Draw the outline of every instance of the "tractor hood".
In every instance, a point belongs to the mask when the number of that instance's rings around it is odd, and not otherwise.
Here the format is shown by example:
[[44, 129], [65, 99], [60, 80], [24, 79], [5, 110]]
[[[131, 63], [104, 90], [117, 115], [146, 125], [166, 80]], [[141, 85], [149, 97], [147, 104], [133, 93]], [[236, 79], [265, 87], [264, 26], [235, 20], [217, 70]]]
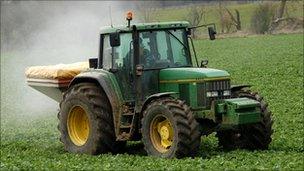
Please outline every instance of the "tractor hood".
[[160, 70], [159, 79], [161, 83], [172, 82], [192, 82], [208, 80], [219, 79], [229, 79], [230, 74], [226, 71], [216, 69], [208, 68], [166, 68], [168, 69], [164, 69]]

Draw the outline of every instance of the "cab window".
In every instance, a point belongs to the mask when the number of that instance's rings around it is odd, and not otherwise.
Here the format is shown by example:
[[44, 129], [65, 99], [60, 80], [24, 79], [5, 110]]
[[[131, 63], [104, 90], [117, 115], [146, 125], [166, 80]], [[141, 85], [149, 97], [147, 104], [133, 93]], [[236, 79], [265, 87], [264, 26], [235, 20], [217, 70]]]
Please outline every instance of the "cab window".
[[108, 70], [112, 67], [112, 49], [110, 45], [109, 36], [110, 35], [104, 35], [103, 44], [103, 69]]
[[161, 68], [174, 67], [178, 67], [191, 66], [191, 62], [190, 57], [187, 41], [186, 33], [184, 29], [175, 29], [171, 30], [147, 31], [139, 33], [139, 54], [140, 62], [144, 67], [146, 69]]

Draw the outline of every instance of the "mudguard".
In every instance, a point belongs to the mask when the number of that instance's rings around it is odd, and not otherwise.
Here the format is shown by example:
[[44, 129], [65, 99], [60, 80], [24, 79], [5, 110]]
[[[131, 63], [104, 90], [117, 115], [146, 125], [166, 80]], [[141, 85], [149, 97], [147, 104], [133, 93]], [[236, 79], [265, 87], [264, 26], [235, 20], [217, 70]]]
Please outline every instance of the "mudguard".
[[253, 85], [241, 84], [243, 85], [231, 85], [231, 92], [239, 91], [240, 90], [247, 87], [249, 88]]
[[111, 73], [107, 71], [100, 69], [93, 69], [95, 70], [90, 70], [81, 73], [75, 77], [74, 77], [69, 86], [69, 88], [74, 85], [83, 82], [91, 82], [96, 84], [100, 86], [105, 93], [110, 103], [112, 110], [114, 126], [115, 130], [115, 134], [118, 135], [118, 131], [119, 125], [118, 127], [119, 121], [119, 116], [122, 111], [122, 104], [123, 102], [122, 95], [117, 82], [115, 78], [114, 74]]
[[161, 93], [157, 93], [150, 96], [146, 98], [146, 99], [143, 104], [141, 111], [141, 115], [142, 113], [150, 102], [155, 99], [162, 97], [168, 97], [174, 94], [178, 94], [178, 92], [163, 92]]

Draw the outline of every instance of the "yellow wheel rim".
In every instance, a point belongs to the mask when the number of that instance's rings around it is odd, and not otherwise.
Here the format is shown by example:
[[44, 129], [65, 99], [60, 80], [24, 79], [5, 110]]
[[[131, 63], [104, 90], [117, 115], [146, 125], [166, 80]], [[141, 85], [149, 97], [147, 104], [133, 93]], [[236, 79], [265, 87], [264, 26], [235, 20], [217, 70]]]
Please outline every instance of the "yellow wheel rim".
[[68, 115], [67, 125], [69, 136], [71, 140], [75, 145], [80, 146], [84, 145], [86, 142], [89, 136], [90, 125], [89, 122], [88, 117], [86, 112], [82, 107], [78, 106], [74, 106], [70, 111]]
[[172, 146], [173, 142], [174, 133], [172, 125], [169, 120], [166, 117], [162, 116], [158, 116], [154, 118], [150, 126], [150, 135], [152, 142], [153, 145], [159, 152], [164, 153], [168, 151], [171, 146]]

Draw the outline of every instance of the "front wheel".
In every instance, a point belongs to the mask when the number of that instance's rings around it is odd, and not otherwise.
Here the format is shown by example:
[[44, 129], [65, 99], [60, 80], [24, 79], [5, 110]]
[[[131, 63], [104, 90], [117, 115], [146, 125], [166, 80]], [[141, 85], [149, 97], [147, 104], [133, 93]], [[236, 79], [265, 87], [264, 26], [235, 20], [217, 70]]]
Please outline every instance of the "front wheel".
[[144, 144], [146, 152], [150, 155], [160, 157], [167, 158], [171, 158], [175, 157], [179, 158], [189, 156], [194, 156], [198, 152], [200, 144], [200, 139], [201, 135], [198, 126], [198, 124], [194, 118], [192, 113], [189, 107], [183, 101], [167, 97], [155, 100], [149, 105], [144, 112], [144, 115], [142, 119], [142, 140]]

